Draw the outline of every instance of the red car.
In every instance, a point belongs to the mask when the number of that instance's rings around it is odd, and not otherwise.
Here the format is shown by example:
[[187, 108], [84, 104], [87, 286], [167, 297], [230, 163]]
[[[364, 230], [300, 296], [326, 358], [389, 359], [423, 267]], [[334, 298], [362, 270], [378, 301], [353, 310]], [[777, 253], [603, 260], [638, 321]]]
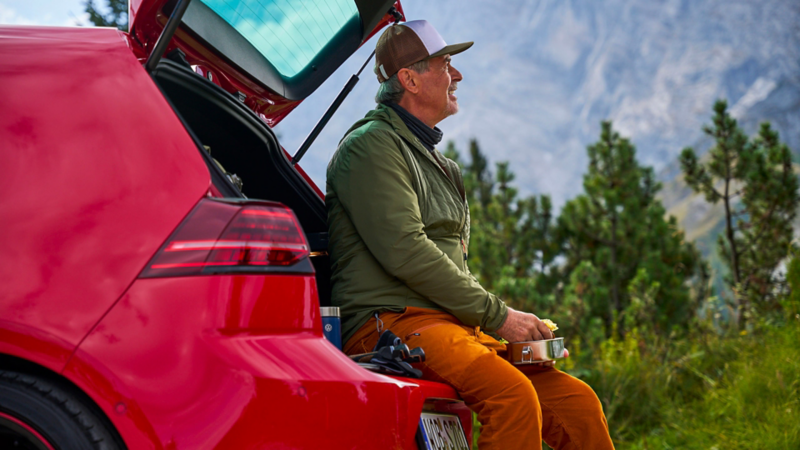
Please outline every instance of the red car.
[[450, 386], [371, 372], [351, 361], [323, 337], [320, 308], [329, 302], [326, 213], [322, 193], [281, 147], [271, 129], [316, 88], [367, 39], [394, 18], [388, 12], [395, 1], [130, 0], [130, 33], [108, 28], [0, 27], [0, 137], [3, 173], [0, 200], [0, 448], [57, 449], [192, 449], [196, 448], [371, 449], [468, 448], [472, 415]]

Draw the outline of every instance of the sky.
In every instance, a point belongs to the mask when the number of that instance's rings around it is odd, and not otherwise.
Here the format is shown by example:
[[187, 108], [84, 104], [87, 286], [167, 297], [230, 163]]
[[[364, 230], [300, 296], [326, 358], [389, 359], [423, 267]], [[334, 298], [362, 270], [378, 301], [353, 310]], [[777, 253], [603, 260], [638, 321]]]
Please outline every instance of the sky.
[[[407, 19], [429, 19], [449, 43], [475, 41], [473, 49], [453, 60], [465, 78], [458, 86], [459, 114], [439, 124], [446, 141], [453, 140], [464, 156], [470, 139], [477, 138], [493, 169], [495, 161], [510, 161], [521, 195], [549, 193], [558, 206], [579, 192], [586, 163], [585, 146], [597, 139], [601, 119], [614, 119], [615, 128], [636, 143], [640, 160], [659, 171], [675, 160], [681, 147], [699, 144], [700, 125], [708, 121], [713, 100], [725, 95], [735, 112], [746, 104], [750, 107], [778, 88], [785, 72], [795, 73], [796, 54], [783, 50], [797, 47], [798, 33], [798, 0], [769, 0], [757, 3], [747, 0], [612, 0], [603, 1], [521, 0], [506, 2], [495, 0], [402, 0]], [[317, 185], [324, 189], [326, 166], [343, 134], [355, 120], [374, 107], [373, 97], [378, 84], [369, 64], [358, 83], [300, 163]], [[275, 129], [282, 145], [293, 154], [350, 77], [368, 58], [378, 37], [373, 37]], [[89, 25], [82, 0], [0, 0], [0, 24]], [[778, 104], [763, 102], [775, 117], [796, 114], [786, 104], [798, 90], [791, 86], [789, 99]], [[787, 127], [781, 136], [792, 135], [795, 125]]]
[[0, 24], [29, 25], [72, 26], [89, 23], [84, 11], [83, 2], [79, 0], [36, 0], [30, 1], [12, 0], [0, 0]]

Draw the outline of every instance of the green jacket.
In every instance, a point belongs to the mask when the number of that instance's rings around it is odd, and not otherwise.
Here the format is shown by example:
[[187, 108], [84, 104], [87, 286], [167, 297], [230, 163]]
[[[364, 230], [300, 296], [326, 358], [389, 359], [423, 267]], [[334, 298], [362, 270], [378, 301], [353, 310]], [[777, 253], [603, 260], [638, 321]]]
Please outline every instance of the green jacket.
[[469, 326], [479, 326], [487, 331], [494, 331], [502, 325], [507, 315], [507, 308], [502, 300], [485, 290], [469, 272], [466, 262], [469, 234], [469, 215], [460, 168], [436, 150], [429, 152], [409, 130], [397, 114], [384, 104], [378, 107], [352, 126], [340, 143], [327, 169], [326, 197], [329, 231], [329, 250], [332, 267], [332, 304], [341, 308], [344, 343], [377, 311], [402, 311], [406, 305], [447, 311]]

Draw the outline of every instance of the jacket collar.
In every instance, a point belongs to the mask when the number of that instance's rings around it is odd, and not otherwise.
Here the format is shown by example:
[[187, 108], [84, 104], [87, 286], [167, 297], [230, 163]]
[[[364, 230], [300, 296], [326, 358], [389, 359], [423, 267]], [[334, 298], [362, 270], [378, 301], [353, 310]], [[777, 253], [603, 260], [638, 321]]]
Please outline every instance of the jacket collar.
[[383, 104], [379, 104], [375, 111], [379, 112], [386, 117], [386, 121], [390, 124], [398, 135], [399, 135], [416, 149], [424, 154], [434, 162], [436, 162], [430, 153], [416, 136], [410, 131], [405, 123], [395, 111], [390, 107]]
[[[400, 116], [390, 107], [380, 103], [375, 110], [376, 116], [384, 116], [380, 119], [389, 123], [397, 134], [401, 136], [409, 145], [423, 155], [433, 163], [448, 180], [462, 199], [465, 200], [465, 194], [456, 181], [456, 177], [461, 183], [461, 178], [460, 167], [443, 158], [443, 163], [447, 165], [452, 175], [446, 172], [432, 154], [410, 130]], [[433, 149], [434, 152], [439, 150]]]

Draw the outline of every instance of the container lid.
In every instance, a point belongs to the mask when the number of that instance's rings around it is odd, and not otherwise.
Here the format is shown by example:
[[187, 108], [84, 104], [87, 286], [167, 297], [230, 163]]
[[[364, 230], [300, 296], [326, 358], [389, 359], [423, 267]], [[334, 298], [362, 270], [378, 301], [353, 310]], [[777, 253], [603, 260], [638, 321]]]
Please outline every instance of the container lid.
[[320, 309], [322, 317], [340, 317], [340, 311], [339, 307], [335, 307], [332, 306], [328, 307], [320, 307]]

